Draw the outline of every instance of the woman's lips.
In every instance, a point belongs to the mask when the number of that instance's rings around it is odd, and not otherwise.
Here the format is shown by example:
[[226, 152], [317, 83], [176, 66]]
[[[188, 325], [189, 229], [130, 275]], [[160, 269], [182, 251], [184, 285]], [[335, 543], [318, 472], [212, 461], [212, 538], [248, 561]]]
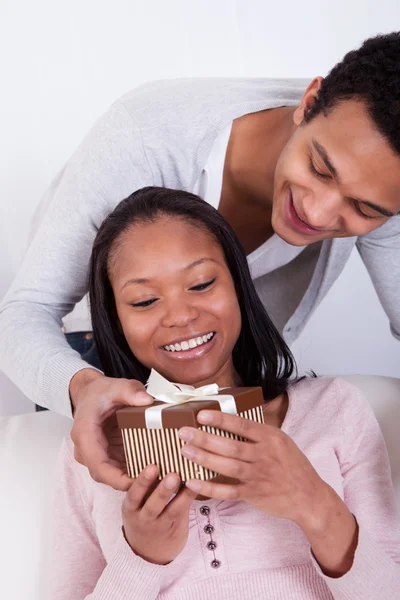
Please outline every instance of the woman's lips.
[[308, 235], [317, 235], [322, 233], [326, 230], [317, 229], [311, 226], [301, 219], [296, 210], [293, 201], [292, 193], [291, 193], [290, 188], [287, 193], [285, 207], [285, 213], [286, 219], [290, 226], [300, 233]]
[[173, 360], [183, 361], [197, 359], [202, 357], [209, 352], [210, 352], [215, 345], [215, 341], [218, 333], [214, 333], [212, 339], [192, 349], [187, 350], [183, 351], [175, 351], [173, 352], [162, 349], [163, 356]]

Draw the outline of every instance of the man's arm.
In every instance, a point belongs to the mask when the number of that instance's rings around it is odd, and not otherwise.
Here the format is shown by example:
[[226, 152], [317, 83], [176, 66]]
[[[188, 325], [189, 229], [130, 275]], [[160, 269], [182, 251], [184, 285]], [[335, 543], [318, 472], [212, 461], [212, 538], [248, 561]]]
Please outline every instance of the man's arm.
[[75, 373], [89, 366], [68, 345], [61, 331], [61, 320], [87, 292], [88, 265], [93, 241], [100, 224], [119, 202], [137, 189], [154, 182], [144, 155], [140, 133], [122, 104], [117, 102], [97, 123], [48, 190], [47, 211], [33, 240], [15, 280], [0, 307], [0, 367], [17, 386], [35, 402], [62, 414], [71, 415], [69, 384]]
[[364, 236], [360, 237], [356, 244], [361, 257], [368, 271], [380, 301], [389, 319], [392, 333], [396, 339], [400, 339], [400, 221], [400, 215], [391, 218], [381, 227]]

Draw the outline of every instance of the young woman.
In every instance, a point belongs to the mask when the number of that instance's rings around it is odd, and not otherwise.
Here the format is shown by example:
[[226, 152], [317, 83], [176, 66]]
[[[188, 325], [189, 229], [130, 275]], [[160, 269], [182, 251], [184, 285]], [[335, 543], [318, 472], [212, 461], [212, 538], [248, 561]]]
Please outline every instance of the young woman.
[[187, 443], [182, 453], [196, 462], [216, 470], [222, 477], [212, 482], [189, 481], [182, 488], [177, 474], [169, 474], [158, 484], [156, 466], [148, 466], [124, 493], [94, 481], [85, 467], [73, 460], [73, 444], [68, 438], [62, 448], [57, 496], [52, 576], [52, 597], [56, 600], [195, 600], [224, 599], [359, 600], [394, 599], [400, 587], [400, 529], [396, 517], [389, 463], [382, 435], [374, 415], [358, 390], [341, 380], [307, 378], [295, 381], [293, 357], [269, 319], [253, 287], [244, 252], [228, 224], [216, 210], [197, 197], [184, 192], [159, 188], [144, 188], [123, 201], [101, 225], [93, 247], [90, 270], [90, 298], [95, 339], [106, 376], [145, 382], [152, 367], [170, 380], [198, 386], [213, 382], [222, 387], [234, 385], [262, 386], [265, 400], [265, 425], [215, 411], [201, 411], [199, 421], [243, 435], [253, 443], [234, 441], [184, 426], [179, 433]]

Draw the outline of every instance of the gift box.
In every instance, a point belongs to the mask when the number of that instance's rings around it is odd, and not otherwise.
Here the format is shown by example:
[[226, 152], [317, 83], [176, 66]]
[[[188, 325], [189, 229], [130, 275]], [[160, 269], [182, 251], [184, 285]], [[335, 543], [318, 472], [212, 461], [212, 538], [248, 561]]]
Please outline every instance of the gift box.
[[149, 464], [158, 464], [160, 479], [170, 472], [178, 473], [183, 481], [194, 479], [208, 480], [219, 474], [194, 463], [183, 456], [180, 451], [185, 442], [179, 438], [178, 432], [181, 427], [186, 426], [196, 427], [209, 433], [246, 442], [244, 438], [223, 430], [197, 423], [197, 413], [205, 409], [218, 410], [243, 417], [264, 424], [262, 408], [264, 401], [261, 387], [219, 388], [215, 383], [198, 388], [180, 384], [173, 384], [152, 369], [147, 386], [147, 392], [157, 399], [151, 406], [126, 407], [117, 411], [117, 422], [122, 434], [128, 475], [134, 478]]

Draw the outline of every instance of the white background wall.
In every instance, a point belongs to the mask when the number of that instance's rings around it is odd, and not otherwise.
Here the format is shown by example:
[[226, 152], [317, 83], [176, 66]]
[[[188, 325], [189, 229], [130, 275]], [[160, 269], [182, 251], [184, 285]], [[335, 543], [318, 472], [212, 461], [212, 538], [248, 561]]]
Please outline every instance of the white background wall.
[[[337, 0], [328, 4], [319, 0], [275, 2], [263, 0], [70, 0], [63, 2], [57, 0], [0, 0], [0, 57], [1, 71], [0, 120], [0, 299], [8, 288], [23, 256], [31, 216], [44, 190], [96, 119], [119, 95], [147, 80], [188, 76], [322, 76], [349, 50], [376, 33], [400, 29], [400, 9], [398, 0]], [[311, 368], [321, 373], [372, 373], [400, 376], [400, 345], [390, 337], [387, 321], [359, 258], [354, 255], [341, 277], [293, 348], [302, 368]], [[33, 410], [33, 405], [0, 373], [0, 415]]]

